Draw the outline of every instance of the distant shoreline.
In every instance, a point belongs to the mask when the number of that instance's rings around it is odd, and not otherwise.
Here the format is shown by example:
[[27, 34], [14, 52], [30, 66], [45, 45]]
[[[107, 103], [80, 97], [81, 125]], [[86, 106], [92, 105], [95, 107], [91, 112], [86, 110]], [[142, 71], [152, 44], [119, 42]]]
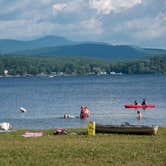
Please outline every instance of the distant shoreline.
[[124, 75], [128, 76], [141, 75], [164, 75], [162, 76], [166, 75], [166, 74], [162, 73], [150, 73], [152, 74], [147, 73], [133, 74], [127, 74], [121, 73], [123, 74], [116, 73], [118, 74], [91, 74], [87, 75], [89, 74], [85, 75], [71, 75], [67, 74], [61, 75], [53, 75], [55, 76], [51, 75], [11, 75], [3, 76], [5, 75], [0, 75], [0, 78], [13, 78], [11, 77], [16, 78], [26, 78], [30, 77], [28, 78], [35, 77], [48, 78], [63, 77], [71, 77], [86, 76], [123, 76], [121, 75], [125, 76]]

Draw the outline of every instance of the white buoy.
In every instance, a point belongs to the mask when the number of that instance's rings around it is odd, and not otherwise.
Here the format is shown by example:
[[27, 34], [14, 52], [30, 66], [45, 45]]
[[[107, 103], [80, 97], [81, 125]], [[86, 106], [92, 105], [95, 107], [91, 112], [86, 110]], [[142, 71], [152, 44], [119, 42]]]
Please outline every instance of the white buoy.
[[28, 112], [26, 111], [28, 110], [22, 107], [20, 107], [20, 111], [24, 113], [24, 112]]

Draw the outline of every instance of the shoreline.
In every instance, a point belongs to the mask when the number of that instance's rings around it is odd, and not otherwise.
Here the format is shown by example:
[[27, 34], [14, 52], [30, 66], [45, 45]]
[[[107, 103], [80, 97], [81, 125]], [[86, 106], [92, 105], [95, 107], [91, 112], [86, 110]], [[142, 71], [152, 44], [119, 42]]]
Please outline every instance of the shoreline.
[[[76, 130], [80, 131], [78, 130], [88, 131], [88, 127], [78, 128], [74, 128], [68, 127], [70, 128], [66, 127], [55, 127], [53, 128], [49, 128], [41, 129], [27, 128], [13, 128], [9, 130], [0, 130], [1, 131], [5, 131], [3, 132], [7, 131], [5, 132], [16, 131], [27, 131], [25, 130], [29, 131], [27, 130], [32, 131], [47, 131], [54, 130], [60, 128], [62, 128], [66, 130]], [[166, 126], [161, 126], [155, 125], [158, 126], [158, 129], [166, 129]], [[152, 125], [150, 126], [148, 127], [150, 127], [154, 126]]]

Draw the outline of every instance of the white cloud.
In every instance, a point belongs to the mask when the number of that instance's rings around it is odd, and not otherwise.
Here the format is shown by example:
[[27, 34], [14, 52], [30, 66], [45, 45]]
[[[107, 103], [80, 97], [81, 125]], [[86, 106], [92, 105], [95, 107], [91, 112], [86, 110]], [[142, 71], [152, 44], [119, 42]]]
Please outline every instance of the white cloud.
[[111, 13], [112, 12], [120, 12], [127, 9], [131, 8], [136, 5], [142, 3], [142, 0], [89, 0], [90, 9], [91, 8], [96, 9], [99, 14], [101, 14], [106, 15]]
[[53, 7], [53, 11], [55, 12], [59, 12], [63, 10], [63, 9], [67, 7], [67, 4], [65, 3], [59, 3], [55, 4], [51, 7]]
[[81, 13], [83, 9], [85, 9], [84, 11], [86, 10], [87, 11], [86, 3], [82, 0], [71, 0], [73, 1], [68, 1], [65, 3], [57, 3], [52, 5], [53, 11], [56, 12], [70, 13], [74, 13], [78, 12], [76, 13]]
[[112, 1], [110, 0], [90, 0], [89, 3], [91, 8], [93, 8], [97, 10], [99, 14], [100, 13], [104, 14], [108, 14], [113, 10], [114, 10], [112, 5]]

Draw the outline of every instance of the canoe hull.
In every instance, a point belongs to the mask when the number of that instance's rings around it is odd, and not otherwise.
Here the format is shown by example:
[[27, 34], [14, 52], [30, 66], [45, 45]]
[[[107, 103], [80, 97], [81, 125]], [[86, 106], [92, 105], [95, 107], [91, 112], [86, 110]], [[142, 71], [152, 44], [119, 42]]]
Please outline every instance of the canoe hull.
[[128, 134], [141, 134], [156, 135], [158, 131], [158, 126], [154, 126], [150, 127], [151, 126], [134, 125], [98, 125], [97, 123], [96, 128], [96, 133], [113, 133]]
[[124, 105], [125, 108], [145, 108], [143, 109], [148, 108], [155, 108], [155, 105], [151, 104], [145, 105], [140, 105], [128, 104], [129, 105]]

